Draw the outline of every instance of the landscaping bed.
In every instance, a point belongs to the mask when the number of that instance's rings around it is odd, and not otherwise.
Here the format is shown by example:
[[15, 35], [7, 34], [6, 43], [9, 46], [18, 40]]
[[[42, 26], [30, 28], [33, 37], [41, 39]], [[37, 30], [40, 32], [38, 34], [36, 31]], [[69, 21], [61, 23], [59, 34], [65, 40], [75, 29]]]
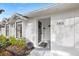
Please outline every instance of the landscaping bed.
[[0, 56], [13, 56], [11, 55], [13, 54], [8, 51], [4, 49], [0, 49]]
[[11, 37], [7, 40], [8, 39], [4, 36], [0, 36], [0, 56], [21, 56], [30, 55], [28, 54], [32, 51], [33, 47], [30, 47], [33, 45], [29, 46], [31, 44], [28, 45], [26, 41], [27, 40], [25, 40], [22, 38], [16, 39], [15, 37]]

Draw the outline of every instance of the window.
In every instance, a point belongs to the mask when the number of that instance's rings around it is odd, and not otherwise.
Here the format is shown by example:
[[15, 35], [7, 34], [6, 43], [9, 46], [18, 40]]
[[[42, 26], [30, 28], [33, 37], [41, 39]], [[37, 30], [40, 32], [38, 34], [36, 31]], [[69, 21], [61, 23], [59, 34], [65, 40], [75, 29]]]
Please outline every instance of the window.
[[6, 28], [6, 36], [9, 36], [9, 25], [7, 23]]
[[22, 37], [22, 21], [18, 22], [16, 22], [16, 38], [18, 38]]

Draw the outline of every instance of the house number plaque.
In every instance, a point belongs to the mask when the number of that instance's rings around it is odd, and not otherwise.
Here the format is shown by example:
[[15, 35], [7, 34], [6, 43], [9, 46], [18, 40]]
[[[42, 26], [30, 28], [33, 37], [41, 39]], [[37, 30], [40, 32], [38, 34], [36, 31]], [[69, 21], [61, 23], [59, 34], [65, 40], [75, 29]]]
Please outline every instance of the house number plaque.
[[64, 22], [57, 22], [57, 25], [64, 25]]

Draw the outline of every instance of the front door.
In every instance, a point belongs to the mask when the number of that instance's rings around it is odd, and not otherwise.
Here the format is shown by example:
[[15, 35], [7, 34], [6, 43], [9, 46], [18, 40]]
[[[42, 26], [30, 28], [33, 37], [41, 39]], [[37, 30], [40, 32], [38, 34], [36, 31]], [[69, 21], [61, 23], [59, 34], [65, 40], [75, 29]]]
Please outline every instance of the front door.
[[48, 45], [50, 40], [50, 18], [46, 18], [42, 19], [39, 19], [38, 22], [38, 45], [44, 47]]

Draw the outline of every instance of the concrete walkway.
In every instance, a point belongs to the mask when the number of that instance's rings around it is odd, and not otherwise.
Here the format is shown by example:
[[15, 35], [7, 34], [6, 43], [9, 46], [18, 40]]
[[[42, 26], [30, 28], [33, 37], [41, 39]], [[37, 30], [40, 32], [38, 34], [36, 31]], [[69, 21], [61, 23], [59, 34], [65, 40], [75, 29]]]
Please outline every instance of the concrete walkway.
[[79, 56], [79, 52], [78, 48], [69, 47], [65, 47], [57, 45], [52, 43], [52, 48], [51, 49], [53, 50], [45, 50], [44, 48], [40, 49], [37, 48], [33, 50], [30, 54], [30, 56]]

